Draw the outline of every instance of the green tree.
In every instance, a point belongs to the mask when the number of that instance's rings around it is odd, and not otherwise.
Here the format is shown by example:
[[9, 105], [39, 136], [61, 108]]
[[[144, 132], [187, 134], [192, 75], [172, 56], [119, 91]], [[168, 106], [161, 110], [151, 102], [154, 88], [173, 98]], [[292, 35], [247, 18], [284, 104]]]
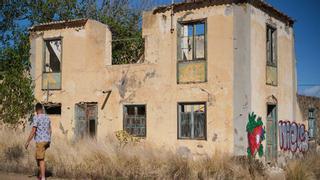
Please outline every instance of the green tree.
[[28, 37], [21, 35], [20, 37], [21, 39], [12, 46], [7, 47], [0, 52], [0, 74], [1, 72], [0, 81], [0, 118], [3, 123], [17, 124], [21, 118], [25, 118], [29, 114], [32, 109], [32, 104], [34, 100], [33, 94], [32, 81], [30, 77], [28, 72], [29, 66], [29, 52]]

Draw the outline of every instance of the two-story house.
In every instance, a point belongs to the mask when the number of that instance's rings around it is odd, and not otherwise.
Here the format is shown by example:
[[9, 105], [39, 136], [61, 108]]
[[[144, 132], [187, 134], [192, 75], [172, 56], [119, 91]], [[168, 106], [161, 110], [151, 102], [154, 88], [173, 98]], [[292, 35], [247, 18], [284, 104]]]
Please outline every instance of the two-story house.
[[37, 100], [46, 104], [46, 109], [52, 120], [57, 133], [61, 132], [70, 138], [92, 136], [100, 140], [118, 130], [125, 130], [131, 134], [140, 137], [160, 146], [188, 149], [191, 153], [204, 153], [211, 154], [218, 151], [227, 152], [236, 155], [245, 155], [247, 150], [247, 138], [246, 125], [249, 112], [254, 112], [262, 117], [267, 133], [267, 139], [264, 143], [267, 161], [276, 160], [278, 151], [277, 122], [282, 119], [296, 120], [297, 112], [295, 54], [294, 49], [293, 20], [267, 3], [257, 0], [201, 0], [194, 2], [185, 2], [156, 8], [143, 14], [142, 34], [145, 40], [144, 63], [113, 65], [111, 55], [112, 36], [108, 26], [90, 19], [83, 19], [49, 23], [36, 25], [30, 28], [32, 73], [35, 84], [35, 96]]

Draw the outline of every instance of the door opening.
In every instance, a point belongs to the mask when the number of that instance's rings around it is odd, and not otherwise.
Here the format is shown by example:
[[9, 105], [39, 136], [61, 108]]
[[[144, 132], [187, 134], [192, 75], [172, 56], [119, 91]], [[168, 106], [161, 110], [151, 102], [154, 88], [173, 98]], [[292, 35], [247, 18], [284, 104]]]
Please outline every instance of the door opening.
[[96, 137], [97, 129], [98, 114], [98, 110], [97, 103], [95, 102], [83, 102], [81, 103], [77, 103], [75, 106], [75, 118], [76, 122], [75, 133], [76, 138], [80, 139], [83, 138], [89, 137], [94, 138]]
[[276, 163], [277, 159], [277, 136], [277, 105], [275, 104], [268, 104], [267, 107], [267, 115], [266, 140], [266, 161], [269, 163]]

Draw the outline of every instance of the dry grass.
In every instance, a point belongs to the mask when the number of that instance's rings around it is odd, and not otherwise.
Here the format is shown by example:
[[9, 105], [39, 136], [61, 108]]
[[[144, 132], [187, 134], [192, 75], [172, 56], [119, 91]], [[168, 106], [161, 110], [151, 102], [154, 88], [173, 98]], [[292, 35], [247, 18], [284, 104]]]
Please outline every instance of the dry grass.
[[[85, 140], [73, 143], [62, 138], [54, 138], [50, 148], [47, 152], [46, 156], [48, 169], [57, 177], [75, 178], [108, 179], [252, 179], [255, 177], [263, 177], [264, 170], [262, 165], [256, 166], [258, 162], [251, 162], [245, 158], [231, 158], [230, 156], [217, 152], [217, 156], [196, 158], [192, 157], [184, 157], [168, 150], [156, 148], [149, 144], [144, 142], [134, 143], [127, 143], [124, 147], [119, 145], [119, 141], [110, 135], [104, 142], [97, 143], [91, 140]], [[0, 171], [16, 172], [29, 174], [35, 171], [36, 165], [34, 158], [34, 145], [28, 151], [22, 148], [27, 137], [26, 133], [20, 131], [4, 130], [0, 130]]]
[[289, 161], [285, 169], [286, 171], [286, 179], [291, 180], [307, 180], [320, 179], [320, 153], [310, 152], [307, 155], [302, 158], [296, 159]]

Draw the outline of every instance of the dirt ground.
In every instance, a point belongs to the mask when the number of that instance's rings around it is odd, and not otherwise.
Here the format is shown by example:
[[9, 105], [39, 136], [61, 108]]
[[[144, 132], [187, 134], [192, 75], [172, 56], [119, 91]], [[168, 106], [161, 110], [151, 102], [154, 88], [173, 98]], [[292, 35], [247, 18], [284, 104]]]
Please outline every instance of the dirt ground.
[[[32, 175], [25, 175], [12, 173], [0, 172], [0, 180], [26, 180], [31, 179], [29, 180], [37, 179], [36, 176]], [[63, 180], [61, 179], [60, 179], [52, 177], [48, 177], [45, 179], [52, 180]]]
[[[0, 172], [0, 180], [26, 180], [31, 179], [29, 180], [36, 179], [36, 177], [31, 175], [24, 175], [12, 173]], [[285, 178], [284, 174], [282, 173], [272, 173], [270, 174], [268, 179], [273, 180], [284, 180]], [[45, 179], [52, 180], [64, 180], [62, 179], [52, 177], [48, 177]]]

